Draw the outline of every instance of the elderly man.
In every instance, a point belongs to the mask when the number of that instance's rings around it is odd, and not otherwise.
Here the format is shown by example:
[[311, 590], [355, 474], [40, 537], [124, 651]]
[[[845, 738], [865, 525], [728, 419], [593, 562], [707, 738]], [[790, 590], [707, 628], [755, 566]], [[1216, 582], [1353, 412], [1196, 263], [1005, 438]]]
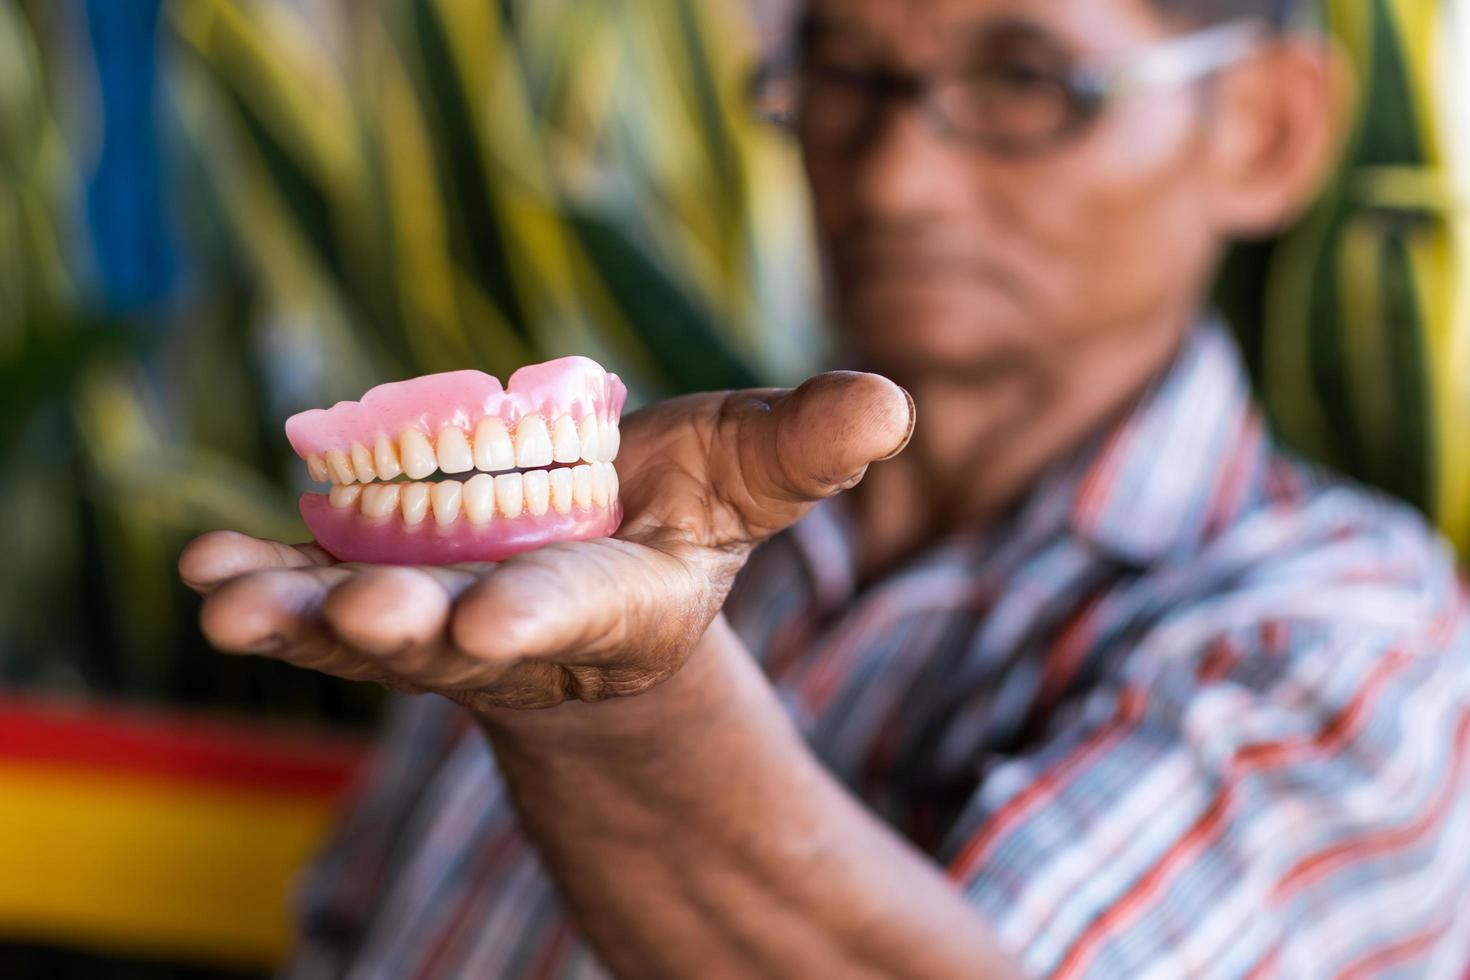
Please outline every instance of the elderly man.
[[628, 517], [616, 539], [557, 545], [488, 568], [335, 568], [322, 552], [219, 533], [195, 541], [180, 560], [184, 578], [206, 595], [202, 627], [217, 646], [448, 698], [401, 698], [372, 780], [304, 891], [304, 936], [294, 977], [847, 977], [1463, 975], [1470, 958], [1470, 620], [1449, 551], [1410, 511], [1286, 457], [1264, 432], [1231, 341], [1201, 306], [1225, 242], [1290, 221], [1331, 165], [1341, 110], [1338, 66], [1321, 40], [1286, 28], [1290, 5], [1270, 0], [811, 0], [794, 53], [762, 72], [761, 105], [791, 123], [805, 154], [838, 317], [853, 362], [885, 374], [826, 374], [793, 391], [701, 395], [652, 406], [626, 420], [619, 470]]

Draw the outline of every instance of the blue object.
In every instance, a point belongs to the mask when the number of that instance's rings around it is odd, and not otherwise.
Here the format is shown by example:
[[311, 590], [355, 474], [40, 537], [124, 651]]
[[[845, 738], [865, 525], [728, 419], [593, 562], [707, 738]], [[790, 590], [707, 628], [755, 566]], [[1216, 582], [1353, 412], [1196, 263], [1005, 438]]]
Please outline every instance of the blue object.
[[103, 144], [96, 169], [89, 177], [86, 192], [86, 217], [97, 265], [102, 304], [110, 312], [127, 314], [155, 308], [168, 301], [177, 281], [177, 257], [169, 229], [163, 197], [164, 165], [158, 104], [158, 22], [162, 0], [83, 0], [102, 100]]

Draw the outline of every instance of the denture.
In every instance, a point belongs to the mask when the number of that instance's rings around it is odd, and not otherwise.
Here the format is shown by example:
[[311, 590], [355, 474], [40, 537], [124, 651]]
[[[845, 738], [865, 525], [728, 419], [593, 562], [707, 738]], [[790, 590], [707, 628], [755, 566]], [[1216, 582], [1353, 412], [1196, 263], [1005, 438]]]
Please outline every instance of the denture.
[[379, 385], [357, 400], [296, 414], [286, 421], [286, 436], [316, 482], [333, 484], [327, 493], [307, 491], [300, 499], [300, 512], [317, 542], [338, 560], [384, 564], [440, 564], [499, 560], [552, 542], [610, 536], [622, 520], [615, 461], [620, 441], [618, 423], [628, 393], [620, 379], [586, 357], [567, 357], [518, 369], [504, 387], [494, 376], [469, 369]]

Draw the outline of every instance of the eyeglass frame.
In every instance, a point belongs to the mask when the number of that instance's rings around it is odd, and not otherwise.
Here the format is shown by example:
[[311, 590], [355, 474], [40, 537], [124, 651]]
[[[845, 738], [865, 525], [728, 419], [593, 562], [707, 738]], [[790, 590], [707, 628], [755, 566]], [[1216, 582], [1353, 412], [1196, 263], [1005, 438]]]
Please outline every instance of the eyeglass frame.
[[[953, 77], [948, 71], [914, 72], [886, 69], [850, 74], [867, 86], [867, 93], [876, 106], [895, 98], [916, 102], [923, 116], [941, 136], [974, 145], [999, 156], [1020, 157], [1041, 155], [1068, 142], [1092, 126], [1109, 107], [1145, 92], [1201, 81], [1257, 53], [1276, 28], [1257, 17], [1234, 18], [1188, 33], [1172, 36], [1119, 55], [1083, 60], [1058, 76], [1075, 108], [1067, 124], [1038, 143], [1025, 146], [985, 138], [955, 125], [933, 94], [938, 86]], [[747, 96], [761, 120], [790, 131], [798, 126], [797, 111], [784, 114], [761, 111], [758, 106], [761, 89], [780, 73], [799, 73], [802, 68], [802, 53], [792, 46], [760, 62], [749, 78]]]

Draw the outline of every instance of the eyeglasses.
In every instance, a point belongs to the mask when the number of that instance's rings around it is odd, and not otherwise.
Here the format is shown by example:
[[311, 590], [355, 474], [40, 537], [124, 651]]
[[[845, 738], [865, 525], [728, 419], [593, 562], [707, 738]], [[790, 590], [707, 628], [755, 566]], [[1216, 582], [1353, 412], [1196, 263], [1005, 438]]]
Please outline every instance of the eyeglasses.
[[1045, 152], [1080, 134], [1110, 106], [1144, 92], [1201, 80], [1255, 52], [1270, 30], [1262, 20], [1238, 19], [1146, 46], [1120, 58], [1079, 62], [1056, 54], [1040, 56], [1033, 50], [1019, 54], [1002, 44], [990, 52], [983, 49], [965, 63], [924, 74], [854, 66], [823, 55], [819, 45], [808, 43], [763, 62], [751, 78], [750, 97], [757, 114], [772, 123], [797, 132], [810, 143], [827, 147], [848, 145], [869, 136], [889, 99], [917, 102], [924, 117], [942, 135], [1001, 156], [1025, 156]]

